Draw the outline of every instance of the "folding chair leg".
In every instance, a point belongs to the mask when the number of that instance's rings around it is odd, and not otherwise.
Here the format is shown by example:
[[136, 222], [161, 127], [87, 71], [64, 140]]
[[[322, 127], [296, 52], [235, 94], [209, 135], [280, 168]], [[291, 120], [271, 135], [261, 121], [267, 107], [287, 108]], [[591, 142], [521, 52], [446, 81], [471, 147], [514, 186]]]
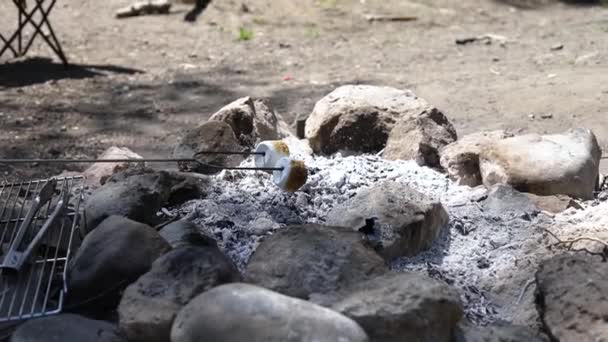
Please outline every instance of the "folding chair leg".
[[[17, 31], [19, 41], [21, 38], [21, 30], [28, 22], [36, 29], [25, 46], [25, 47], [20, 46], [19, 51], [21, 55], [26, 55], [38, 34], [44, 39], [47, 44], [55, 53], [60, 59], [65, 66], [68, 66], [68, 61], [61, 47], [61, 45], [49, 21], [48, 16], [50, 12], [53, 8], [57, 0], [53, 0], [45, 10], [42, 6], [43, 4], [43, 0], [36, 0], [36, 4], [30, 12], [25, 12], [25, 0], [13, 0], [20, 9], [19, 13], [25, 13], [23, 22], [20, 17], [20, 24], [18, 32]], [[40, 11], [42, 18], [41, 23], [36, 23], [32, 18], [36, 11]], [[41, 31], [43, 26], [46, 26], [51, 36], [51, 39]], [[11, 41], [15, 39], [14, 35], [9, 41]], [[22, 45], [20, 41], [18, 45]]]
[[[41, 5], [43, 1], [37, 0], [37, 5], [34, 10], [39, 9], [42, 15], [42, 21], [38, 24], [32, 21], [31, 24], [35, 29], [34, 34], [30, 38], [23, 51], [23, 55], [27, 53], [31, 47], [35, 39], [38, 34], [44, 39], [47, 44], [55, 53], [60, 59], [65, 66], [67, 66], [68, 62], [54, 31], [48, 20], [48, 15], [52, 9], [56, 1], [52, 1], [50, 5], [45, 12]], [[42, 28], [45, 24], [49, 32], [51, 37], [50, 38], [42, 32]]]
[[[0, 39], [3, 43], [5, 45], [5, 49], [4, 47], [3, 52], [7, 49], [11, 51], [16, 59], [17, 56], [18, 57], [19, 57], [19, 53], [14, 49], [10, 42], [5, 39], [4, 36], [0, 35]], [[0, 56], [2, 55], [0, 52]]]
[[18, 48], [19, 54], [24, 55], [22, 47], [23, 38], [22, 36], [22, 32], [21, 28], [23, 27], [23, 14], [21, 10], [21, 8], [25, 9], [26, 5], [25, 0], [21, 0], [20, 3], [21, 3], [21, 7], [19, 7], [18, 16], [18, 27], [19, 27], [17, 40], [18, 42]]
[[[21, 33], [25, 25], [32, 20], [32, 17], [36, 10], [39, 6], [36, 7], [29, 13], [26, 12], [25, 7], [26, 7], [25, 0], [13, 0], [13, 2], [18, 9], [19, 15], [20, 15], [19, 20], [19, 25], [16, 32], [14, 32], [12, 36], [7, 40], [4, 47], [0, 51], [0, 57], [6, 50], [10, 49], [14, 51], [12, 47], [12, 43], [17, 39], [21, 39]], [[18, 54], [14, 57], [23, 56], [23, 50], [19, 48]], [[23, 17], [20, 16], [23, 14]]]

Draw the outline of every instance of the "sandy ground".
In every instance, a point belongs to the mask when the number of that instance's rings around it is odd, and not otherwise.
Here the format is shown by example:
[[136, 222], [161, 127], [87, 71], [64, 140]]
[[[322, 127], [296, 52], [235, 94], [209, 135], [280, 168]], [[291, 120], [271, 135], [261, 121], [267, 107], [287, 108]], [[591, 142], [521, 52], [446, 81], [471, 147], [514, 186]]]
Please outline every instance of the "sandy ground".
[[[522, 8], [488, 0], [453, 1], [449, 0], [303, 0], [216, 0], [194, 25], [181, 21], [189, 6], [176, 4], [170, 15], [115, 20], [113, 12], [131, 2], [123, 0], [59, 0], [51, 18], [73, 68], [64, 70], [48, 49], [38, 41], [24, 60], [8, 60], [9, 54], [0, 57], [0, 157], [93, 157], [110, 145], [128, 146], [144, 156], [167, 157], [183, 130], [204, 120], [216, 110], [242, 95], [268, 96], [288, 121], [309, 113], [317, 100], [340, 84], [363, 83], [408, 88], [446, 112], [461, 135], [487, 129], [508, 128], [528, 132], [559, 132], [578, 125], [593, 128], [605, 150], [608, 146], [608, 7], [572, 6], [556, 3]], [[58, 168], [28, 165], [24, 167], [0, 166], [0, 177], [11, 179], [28, 176], [47, 176], [57, 173]], [[9, 1], [0, 2], [0, 34], [9, 35], [17, 19]], [[417, 21], [369, 22], [365, 15], [414, 16]], [[479, 41], [463, 45], [456, 44], [456, 38], [481, 36], [487, 34], [500, 35], [488, 43]], [[241, 26], [254, 34], [251, 40], [237, 39]]]

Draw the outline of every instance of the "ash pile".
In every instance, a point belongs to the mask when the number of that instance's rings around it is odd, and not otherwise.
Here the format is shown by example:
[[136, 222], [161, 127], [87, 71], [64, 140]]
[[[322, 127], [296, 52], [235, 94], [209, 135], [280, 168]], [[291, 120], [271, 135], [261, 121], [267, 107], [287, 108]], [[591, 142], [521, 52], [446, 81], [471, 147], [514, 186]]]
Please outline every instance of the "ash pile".
[[[593, 132], [582, 128], [551, 135], [517, 134], [506, 131], [481, 132], [459, 137], [446, 115], [408, 90], [368, 86], [342, 86], [319, 101], [306, 121], [306, 139], [297, 139], [266, 100], [240, 98], [185, 135], [175, 149], [175, 157], [190, 156], [201, 150], [249, 150], [262, 141], [280, 140], [289, 147], [289, 157], [303, 162], [307, 169], [306, 182], [295, 191], [285, 191], [270, 172], [216, 169], [204, 164], [180, 163], [180, 171], [157, 171], [143, 167], [95, 166], [87, 171], [92, 190], [86, 204], [88, 233], [71, 266], [69, 306], [74, 313], [26, 322], [13, 336], [26, 336], [50, 329], [75, 340], [102, 341], [93, 331], [105, 331], [119, 340], [184, 342], [204, 339], [228, 341], [521, 341], [575, 340], [588, 341], [608, 339], [608, 324], [599, 318], [608, 315], [605, 298], [608, 291], [607, 199], [598, 170], [601, 152]], [[254, 167], [255, 158], [210, 156], [206, 163], [228, 167]], [[133, 153], [124, 149], [111, 149], [105, 157]], [[78, 325], [80, 329], [58, 329]]]

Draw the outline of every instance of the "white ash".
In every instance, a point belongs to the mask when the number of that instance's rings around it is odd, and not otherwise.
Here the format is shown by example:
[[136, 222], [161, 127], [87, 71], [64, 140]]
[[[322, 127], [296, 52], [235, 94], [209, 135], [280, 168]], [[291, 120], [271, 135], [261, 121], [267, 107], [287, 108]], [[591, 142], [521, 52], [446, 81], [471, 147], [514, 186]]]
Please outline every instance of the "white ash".
[[[283, 192], [273, 184], [270, 175], [261, 172], [224, 171], [215, 177], [213, 189], [205, 200], [190, 201], [178, 210], [183, 214], [195, 212], [194, 222], [200, 226], [203, 233], [215, 237], [225, 252], [242, 270], [262, 237], [290, 224], [323, 223], [329, 210], [355, 195], [359, 190], [385, 180], [392, 180], [406, 184], [432, 198], [441, 200], [450, 215], [449, 228], [431, 249], [413, 258], [402, 258], [392, 263], [394, 269], [421, 271], [455, 286], [460, 289], [468, 316], [475, 322], [484, 323], [499, 319], [511, 320], [514, 313], [508, 302], [515, 302], [521, 288], [527, 279], [509, 278], [508, 274], [521, 268], [521, 263], [525, 261], [532, 267], [536, 266], [535, 246], [529, 243], [541, 239], [542, 233], [533, 227], [546, 218], [536, 218], [526, 214], [497, 215], [484, 212], [479, 202], [485, 195], [485, 190], [458, 186], [449, 180], [445, 175], [428, 168], [419, 166], [413, 161], [389, 161], [373, 155], [353, 156], [314, 157], [296, 140], [288, 140], [292, 154], [304, 160], [309, 169], [308, 183], [298, 192], [294, 194]], [[497, 290], [506, 283], [510, 285], [510, 291]], [[242, 166], [252, 166], [252, 160], [246, 160]]]

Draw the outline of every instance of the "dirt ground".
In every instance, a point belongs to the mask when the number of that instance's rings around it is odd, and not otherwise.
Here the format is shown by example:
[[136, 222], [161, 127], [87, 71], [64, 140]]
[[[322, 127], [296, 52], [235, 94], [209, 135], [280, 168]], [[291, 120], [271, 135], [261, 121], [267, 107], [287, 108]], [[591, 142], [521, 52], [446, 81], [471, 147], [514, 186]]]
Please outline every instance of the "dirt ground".
[[[127, 0], [59, 0], [50, 19], [73, 66], [66, 71], [41, 41], [34, 45], [27, 59], [9, 60], [10, 54], [0, 57], [0, 157], [93, 157], [111, 145], [127, 146], [146, 157], [168, 157], [182, 131], [203, 121], [217, 109], [243, 95], [269, 97], [288, 122], [311, 111], [316, 101], [340, 84], [361, 83], [409, 88], [444, 111], [452, 120], [460, 135], [482, 130], [506, 128], [529, 132], [559, 132], [578, 125], [593, 128], [604, 150], [608, 150], [608, 7], [550, 3], [536, 6], [520, 6], [485, 0], [454, 1], [450, 0], [215, 0], [194, 25], [181, 20], [189, 6], [175, 3], [171, 14], [116, 20], [113, 12], [131, 3]], [[19, 167], [0, 165], [0, 180], [54, 175], [65, 167], [29, 165]], [[10, 0], [0, 2], [0, 34], [9, 35], [17, 20]], [[368, 21], [368, 14], [415, 17], [413, 21]], [[456, 39], [488, 35], [494, 38], [456, 45]], [[239, 27], [246, 30], [239, 40]], [[67, 165], [67, 169], [78, 169], [78, 165]]]

